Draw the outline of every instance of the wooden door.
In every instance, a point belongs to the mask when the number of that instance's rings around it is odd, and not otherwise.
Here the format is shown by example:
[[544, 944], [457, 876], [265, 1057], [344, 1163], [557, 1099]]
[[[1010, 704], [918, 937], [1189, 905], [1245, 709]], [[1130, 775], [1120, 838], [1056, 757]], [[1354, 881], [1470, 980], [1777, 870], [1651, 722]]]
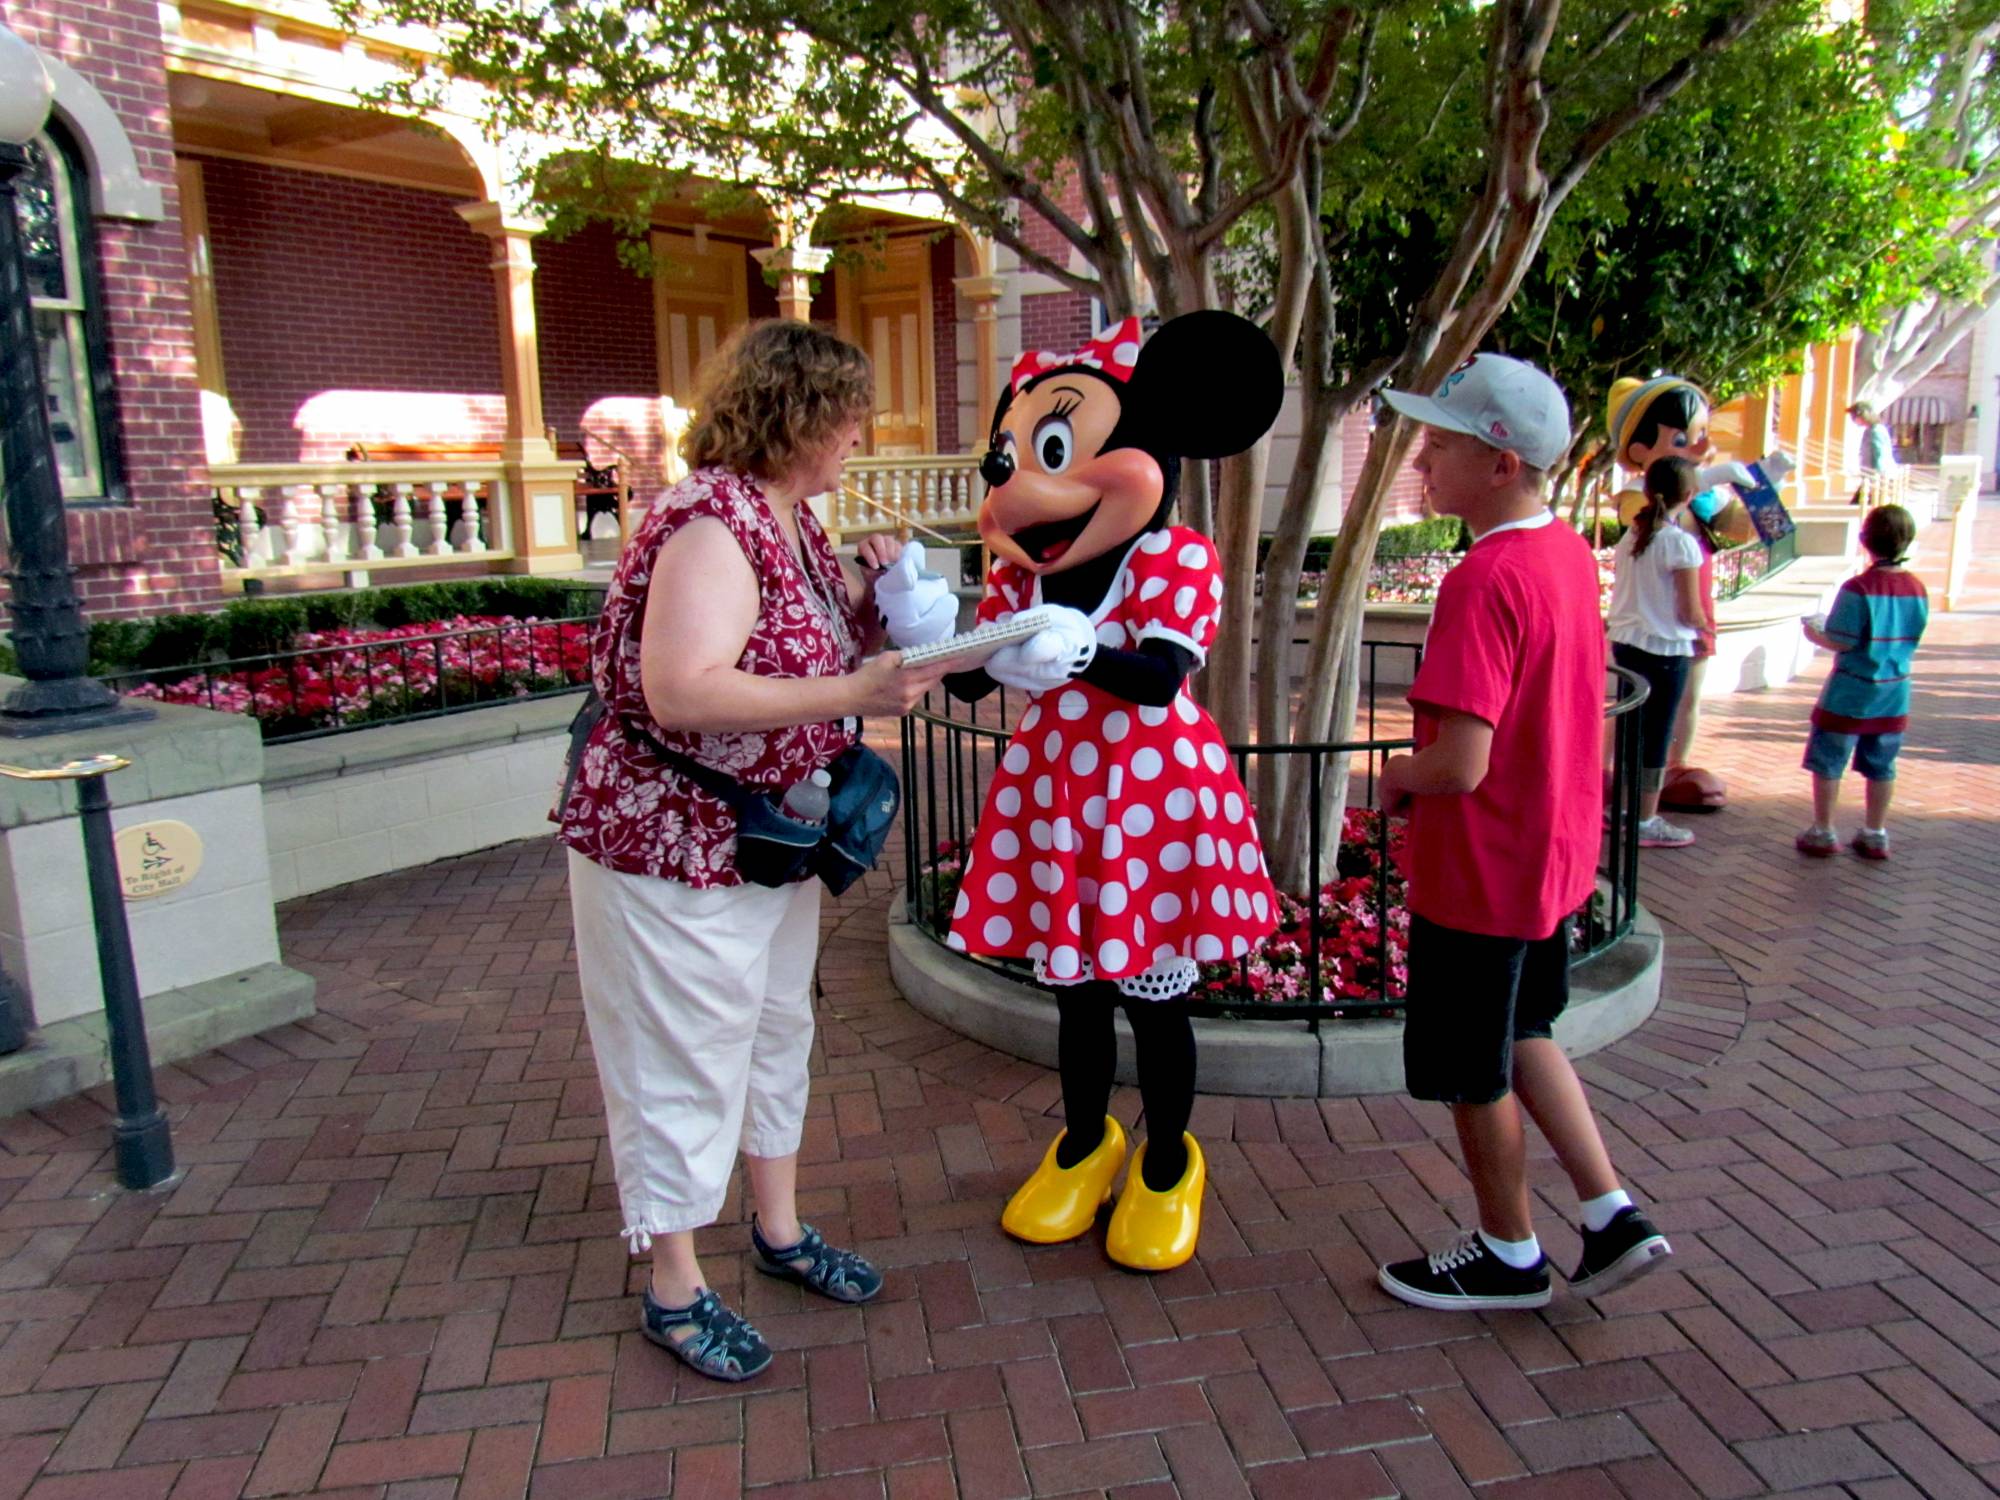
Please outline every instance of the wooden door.
[[876, 408], [864, 438], [867, 451], [874, 456], [896, 457], [934, 452], [931, 302], [928, 243], [919, 237], [891, 240], [882, 250], [867, 250], [863, 263], [839, 276], [840, 321], [845, 334], [869, 353], [874, 368]]
[[653, 281], [660, 391], [684, 409], [690, 402], [699, 366], [725, 335], [747, 319], [746, 249], [738, 243], [708, 240], [708, 236], [655, 230], [651, 244], [658, 264]]

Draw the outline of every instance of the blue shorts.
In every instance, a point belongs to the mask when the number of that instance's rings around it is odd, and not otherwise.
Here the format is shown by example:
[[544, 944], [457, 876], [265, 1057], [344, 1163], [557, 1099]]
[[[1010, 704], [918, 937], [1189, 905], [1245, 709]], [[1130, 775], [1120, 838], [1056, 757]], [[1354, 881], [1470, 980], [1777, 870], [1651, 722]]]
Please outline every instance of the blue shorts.
[[1803, 767], [1819, 778], [1840, 779], [1851, 761], [1859, 776], [1868, 781], [1893, 781], [1896, 776], [1895, 763], [1903, 742], [1903, 733], [1844, 733], [1815, 727], [1810, 732], [1803, 759]]

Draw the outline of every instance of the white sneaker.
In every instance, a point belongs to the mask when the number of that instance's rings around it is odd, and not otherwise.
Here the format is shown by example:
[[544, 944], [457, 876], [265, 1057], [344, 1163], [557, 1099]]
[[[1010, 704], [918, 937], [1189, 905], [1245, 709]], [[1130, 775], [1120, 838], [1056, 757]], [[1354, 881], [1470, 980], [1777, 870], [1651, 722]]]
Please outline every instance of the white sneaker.
[[1657, 814], [1642, 821], [1638, 825], [1638, 843], [1640, 848], [1674, 848], [1692, 845], [1695, 841], [1695, 834], [1687, 829], [1670, 823], [1663, 817]]

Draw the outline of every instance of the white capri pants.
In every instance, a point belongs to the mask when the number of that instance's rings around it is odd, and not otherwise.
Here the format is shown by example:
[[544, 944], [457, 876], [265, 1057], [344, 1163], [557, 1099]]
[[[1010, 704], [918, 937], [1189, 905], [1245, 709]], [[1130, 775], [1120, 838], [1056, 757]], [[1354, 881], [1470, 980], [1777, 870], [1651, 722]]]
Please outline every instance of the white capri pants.
[[800, 1148], [808, 1091], [808, 1062], [814, 1031], [811, 989], [818, 939], [821, 883], [811, 879], [780, 888], [755, 885], [700, 889], [673, 880], [611, 871], [570, 850], [569, 879], [583, 1005], [603, 1094], [626, 1237], [634, 1253], [647, 1250], [655, 1235], [698, 1228], [713, 1221], [721, 1208], [738, 1148], [758, 1157], [785, 1157]]

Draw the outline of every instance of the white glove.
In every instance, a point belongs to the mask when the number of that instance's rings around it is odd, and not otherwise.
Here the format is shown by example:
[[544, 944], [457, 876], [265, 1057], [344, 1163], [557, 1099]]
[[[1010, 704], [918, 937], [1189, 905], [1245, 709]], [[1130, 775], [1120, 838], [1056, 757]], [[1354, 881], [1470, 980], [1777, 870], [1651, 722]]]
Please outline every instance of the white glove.
[[876, 580], [874, 600], [893, 644], [899, 648], [925, 645], [948, 638], [955, 630], [959, 604], [947, 580], [941, 575], [924, 572], [925, 548], [914, 541], [906, 546], [897, 560]]
[[1755, 487], [1757, 480], [1747, 466], [1737, 461], [1722, 461], [1698, 469], [1696, 477], [1697, 485], [1704, 491], [1725, 483], [1748, 488]]
[[1028, 639], [1000, 648], [983, 666], [987, 674], [1002, 685], [1035, 692], [1061, 685], [1085, 669], [1094, 657], [1099, 642], [1087, 616], [1078, 610], [1062, 606], [1040, 606], [1050, 612], [1050, 623]]
[[1768, 480], [1775, 486], [1796, 469], [1797, 465], [1792, 458], [1781, 450], [1774, 450], [1759, 460], [1759, 466]]

